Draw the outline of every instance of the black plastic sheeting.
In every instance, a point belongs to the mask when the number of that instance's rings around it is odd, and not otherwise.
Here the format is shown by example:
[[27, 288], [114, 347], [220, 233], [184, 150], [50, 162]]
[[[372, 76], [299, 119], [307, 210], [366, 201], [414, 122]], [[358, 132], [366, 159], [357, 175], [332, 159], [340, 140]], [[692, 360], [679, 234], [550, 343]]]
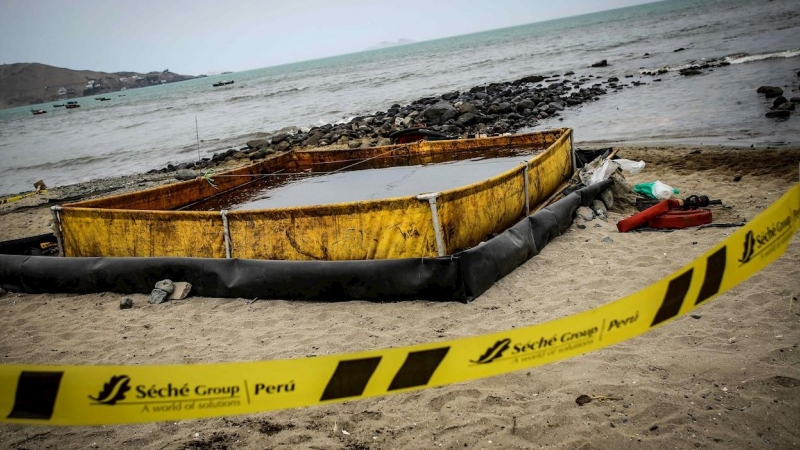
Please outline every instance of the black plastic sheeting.
[[0, 255], [0, 287], [13, 292], [38, 293], [92, 293], [97, 292], [150, 293], [156, 282], [165, 278], [192, 283], [192, 295], [212, 297], [331, 301], [359, 300], [382, 301], [414, 300], [419, 299], [468, 302], [478, 297], [500, 279], [540, 252], [549, 242], [568, 228], [578, 206], [588, 206], [595, 197], [613, 182], [607, 181], [576, 191], [519, 222], [499, 235], [471, 249], [447, 257], [379, 260], [339, 261], [292, 261], [188, 258], [61, 258], [38, 256]]
[[31, 255], [58, 254], [57, 248], [54, 249], [46, 244], [57, 244], [57, 239], [53, 233], [39, 235], [0, 242], [0, 254]]

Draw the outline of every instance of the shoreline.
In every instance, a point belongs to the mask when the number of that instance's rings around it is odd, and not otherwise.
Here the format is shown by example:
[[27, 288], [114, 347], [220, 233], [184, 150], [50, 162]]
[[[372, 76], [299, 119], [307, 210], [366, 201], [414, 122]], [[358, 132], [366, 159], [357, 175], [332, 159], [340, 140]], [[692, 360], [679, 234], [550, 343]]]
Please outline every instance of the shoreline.
[[[634, 339], [561, 362], [496, 377], [386, 397], [277, 412], [174, 422], [80, 428], [0, 425], [0, 446], [38, 448], [50, 446], [167, 449], [276, 447], [369, 448], [489, 448], [620, 448], [633, 444], [648, 448], [741, 448], [766, 442], [785, 449], [800, 440], [800, 420], [794, 412], [800, 400], [800, 301], [796, 278], [800, 255], [800, 237], [795, 237], [782, 259], [693, 313]], [[444, 340], [545, 322], [599, 306], [642, 289], [693, 260], [733, 231], [725, 228], [690, 229], [668, 233], [617, 233], [614, 222], [633, 213], [631, 209], [610, 210], [608, 221], [576, 222], [535, 257], [498, 282], [470, 304], [415, 301], [401, 303], [266, 301], [193, 297], [156, 306], [147, 303], [147, 295], [133, 295], [133, 309], [119, 310], [119, 296], [114, 293], [33, 295], [6, 294], [0, 298], [0, 355], [7, 364], [186, 364], [295, 358]], [[627, 179], [632, 183], [659, 179], [682, 190], [680, 194], [703, 194], [722, 199], [728, 208], [714, 208], [715, 219], [724, 222], [752, 218], [798, 180], [799, 148], [745, 150], [702, 147], [630, 147], [620, 150], [621, 157], [647, 162], [644, 171]], [[614, 397], [578, 407], [575, 399], [581, 395]], [[27, 211], [12, 215], [27, 219]], [[1, 224], [11, 215], [0, 215]]]
[[[219, 161], [246, 157], [256, 161], [272, 153], [337, 145], [346, 148], [372, 147], [388, 144], [390, 132], [421, 125], [444, 134], [462, 138], [477, 134], [494, 135], [560, 127], [571, 111], [580, 111], [580, 107], [599, 101], [608, 95], [628, 90], [638, 86], [651, 84], [664, 74], [660, 71], [641, 73], [638, 78], [622, 73], [614, 75], [613, 66], [602, 60], [597, 68], [584, 67], [561, 74], [529, 75], [513, 81], [495, 82], [417, 99], [405, 105], [394, 104], [385, 111], [376, 111], [344, 121], [306, 128], [291, 126], [269, 132], [255, 132], [204, 141], [204, 146], [217, 148], [211, 156], [147, 171], [148, 174], [184, 169], [202, 170], [217, 167]], [[731, 141], [725, 136], [710, 136], [699, 139], [689, 136], [678, 138], [638, 138], [635, 142], [649, 145], [670, 142], [677, 145], [714, 144], [740, 146], [759, 145], [764, 139]], [[696, 75], [680, 75], [675, 72], [658, 85], [698, 79]], [[707, 63], [693, 66], [695, 71], [728, 70], [725, 65]], [[183, 146], [179, 153], [193, 153], [193, 145]], [[1, 198], [17, 194], [2, 194]], [[122, 176], [138, 176], [130, 173]], [[90, 183], [96, 180], [74, 184]]]

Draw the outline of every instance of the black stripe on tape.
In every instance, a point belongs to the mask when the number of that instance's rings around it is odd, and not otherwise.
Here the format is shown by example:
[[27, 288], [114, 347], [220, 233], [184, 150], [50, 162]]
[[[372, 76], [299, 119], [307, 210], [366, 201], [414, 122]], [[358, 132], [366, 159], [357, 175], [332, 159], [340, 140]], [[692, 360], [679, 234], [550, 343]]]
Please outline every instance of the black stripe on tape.
[[320, 401], [330, 400], [350, 397], [361, 396], [369, 380], [373, 374], [382, 358], [380, 357], [369, 358], [354, 360], [340, 361], [334, 373], [328, 383], [322, 395]]
[[449, 351], [450, 346], [442, 348], [415, 352], [410, 352], [402, 366], [392, 381], [388, 389], [390, 391], [407, 388], [426, 385], [442, 361]]
[[14, 406], [7, 418], [49, 420], [53, 412], [63, 372], [35, 372], [23, 371], [20, 375], [16, 391]]
[[664, 300], [653, 321], [651, 327], [674, 317], [678, 314], [690, 286], [693, 273], [693, 269], [691, 269], [670, 281]]
[[725, 270], [727, 257], [726, 252], [726, 246], [723, 246], [722, 248], [707, 258], [707, 266], [703, 284], [695, 304], [699, 304], [704, 301], [717, 294], [719, 291]]

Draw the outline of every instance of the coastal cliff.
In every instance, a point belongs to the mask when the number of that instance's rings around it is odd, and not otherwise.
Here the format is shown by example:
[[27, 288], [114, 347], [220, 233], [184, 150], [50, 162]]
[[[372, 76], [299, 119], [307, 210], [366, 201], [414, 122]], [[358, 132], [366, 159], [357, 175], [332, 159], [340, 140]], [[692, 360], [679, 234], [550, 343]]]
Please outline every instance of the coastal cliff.
[[111, 73], [61, 68], [38, 63], [0, 64], [0, 109], [29, 105], [89, 95], [96, 95], [128, 89], [187, 80], [197, 77], [176, 74], [169, 71], [144, 73], [130, 72], [121, 72]]

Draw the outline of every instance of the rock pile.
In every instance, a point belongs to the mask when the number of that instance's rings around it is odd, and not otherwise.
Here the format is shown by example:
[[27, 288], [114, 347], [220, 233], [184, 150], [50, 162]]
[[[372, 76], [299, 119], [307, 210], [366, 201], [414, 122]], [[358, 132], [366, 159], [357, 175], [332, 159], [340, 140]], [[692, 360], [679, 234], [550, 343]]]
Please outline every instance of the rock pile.
[[363, 148], [391, 144], [388, 135], [395, 131], [417, 126], [424, 126], [432, 130], [455, 136], [467, 136], [477, 134], [498, 134], [515, 131], [525, 127], [535, 126], [540, 120], [557, 115], [566, 108], [595, 100], [607, 93], [600, 82], [587, 87], [588, 78], [571, 81], [566, 79], [554, 81], [546, 86], [541, 83], [547, 78], [540, 76], [530, 76], [512, 82], [498, 83], [475, 87], [466, 92], [454, 91], [435, 97], [422, 98], [404, 106], [395, 104], [386, 110], [371, 115], [356, 117], [346, 123], [329, 124], [294, 133], [277, 133], [268, 138], [247, 142], [247, 150], [254, 153], [285, 151], [303, 147], [337, 145], [352, 148]]
[[773, 99], [771, 110], [764, 115], [768, 118], [780, 118], [784, 119], [790, 117], [792, 111], [796, 110], [796, 103], [800, 103], [800, 97], [792, 97], [790, 101], [783, 96], [784, 92], [782, 88], [773, 86], [760, 86], [756, 92], [764, 94], [767, 99], [775, 98]]
[[345, 123], [327, 124], [306, 130], [290, 127], [271, 134], [262, 134], [260, 138], [247, 141], [245, 147], [228, 149], [200, 161], [168, 166], [156, 172], [175, 172], [178, 179], [193, 179], [200, 174], [196, 171], [234, 160], [260, 160], [271, 154], [299, 149], [334, 145], [354, 149], [390, 145], [389, 135], [396, 131], [420, 126], [452, 136], [467, 137], [477, 134], [498, 135], [537, 125], [540, 120], [557, 116], [567, 108], [596, 100], [607, 92], [606, 87], [618, 90], [627, 85], [617, 85], [618, 78], [614, 77], [605, 82], [591, 75], [578, 77], [571, 71], [564, 74], [565, 79], [559, 75], [545, 76], [533, 75], [509, 82], [503, 82], [474, 87], [466, 91], [451, 91], [435, 97], [421, 98], [407, 105], [394, 104], [386, 110], [369, 115], [356, 117]]

